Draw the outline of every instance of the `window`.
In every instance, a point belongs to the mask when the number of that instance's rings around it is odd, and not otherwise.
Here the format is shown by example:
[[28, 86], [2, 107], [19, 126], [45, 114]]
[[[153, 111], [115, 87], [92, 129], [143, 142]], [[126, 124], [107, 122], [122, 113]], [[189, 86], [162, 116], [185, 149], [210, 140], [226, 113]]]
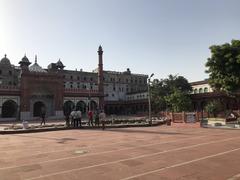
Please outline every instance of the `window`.
[[12, 75], [12, 71], [9, 71], [9, 75]]
[[113, 91], [117, 90], [115, 89], [117, 88], [113, 87]]
[[194, 94], [197, 94], [198, 92], [198, 90], [196, 89], [194, 89]]
[[77, 76], [77, 80], [80, 80], [79, 76]]
[[73, 79], [73, 76], [70, 76], [70, 79]]
[[2, 74], [2, 70], [0, 70], [0, 74]]
[[204, 89], [204, 93], [207, 93], [208, 92], [208, 88], [206, 86]]
[[84, 81], [86, 81], [86, 77], [84, 77]]
[[201, 87], [199, 90], [199, 93], [203, 93], [203, 89]]
[[93, 78], [91, 76], [90, 81], [93, 81]]
[[114, 97], [114, 94], [112, 94], [112, 97]]

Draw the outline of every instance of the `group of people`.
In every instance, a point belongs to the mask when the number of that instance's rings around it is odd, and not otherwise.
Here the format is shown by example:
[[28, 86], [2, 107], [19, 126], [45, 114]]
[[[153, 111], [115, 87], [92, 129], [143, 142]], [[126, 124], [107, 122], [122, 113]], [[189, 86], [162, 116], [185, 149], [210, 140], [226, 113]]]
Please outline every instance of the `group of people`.
[[70, 114], [71, 122], [71, 126], [74, 127], [81, 127], [82, 125], [81, 124], [82, 114], [80, 110], [73, 110]]
[[[70, 107], [66, 107], [65, 109], [64, 107], [64, 113], [67, 127], [81, 127], [82, 125], [82, 112], [79, 110], [75, 110], [77, 109], [71, 110], [71, 108]], [[91, 126], [95, 126], [99, 127], [101, 123], [102, 124], [102, 128], [104, 131], [105, 127], [105, 122], [106, 116], [104, 112], [105, 111], [100, 111], [98, 110], [94, 111], [94, 112], [90, 110], [87, 114], [88, 118], [88, 125]], [[41, 110], [40, 115], [42, 120], [41, 122], [41, 126], [42, 124], [46, 125], [45, 124], [46, 108], [45, 107], [41, 107]]]
[[[67, 127], [81, 127], [82, 125], [82, 112], [79, 110], [74, 109], [74, 110], [71, 111], [70, 107], [69, 109], [65, 109], [64, 113]], [[105, 120], [106, 116], [104, 112], [103, 111], [99, 112], [98, 110], [93, 112], [93, 111], [89, 110], [87, 114], [88, 118], [88, 125], [91, 126], [95, 126], [99, 127], [101, 122], [102, 126], [103, 131], [105, 128]]]
[[89, 119], [88, 123], [89, 127], [90, 125], [93, 126], [94, 126], [95, 123], [95, 126], [99, 127], [101, 122], [102, 126], [102, 129], [105, 129], [105, 120], [106, 116], [104, 112], [102, 110], [101, 112], [97, 111], [93, 112], [94, 111], [89, 111], [88, 114], [88, 121]]

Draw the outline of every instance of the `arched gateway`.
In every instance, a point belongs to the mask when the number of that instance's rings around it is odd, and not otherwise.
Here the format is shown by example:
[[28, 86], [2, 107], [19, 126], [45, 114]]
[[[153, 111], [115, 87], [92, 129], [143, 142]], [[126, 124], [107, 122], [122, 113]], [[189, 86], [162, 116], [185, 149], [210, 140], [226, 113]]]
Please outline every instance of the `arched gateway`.
[[17, 115], [17, 103], [12, 100], [7, 100], [7, 101], [3, 103], [2, 108], [2, 116], [3, 118], [7, 118], [16, 117]]
[[46, 108], [45, 104], [43, 102], [39, 101], [38, 101], [34, 103], [33, 112], [33, 116], [36, 117], [41, 116], [41, 110], [44, 108]]

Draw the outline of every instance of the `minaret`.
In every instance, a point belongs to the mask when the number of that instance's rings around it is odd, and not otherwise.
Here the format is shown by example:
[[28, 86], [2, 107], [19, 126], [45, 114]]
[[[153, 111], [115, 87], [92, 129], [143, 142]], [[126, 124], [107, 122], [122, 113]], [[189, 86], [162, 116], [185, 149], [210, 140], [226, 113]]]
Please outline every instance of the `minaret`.
[[19, 62], [22, 72], [25, 72], [30, 70], [28, 68], [31, 63], [31, 61], [30, 63], [27, 57], [26, 58], [26, 53], [20, 62]]
[[101, 45], [100, 45], [97, 52], [98, 52], [99, 63], [98, 66], [98, 90], [100, 95], [99, 100], [99, 108], [100, 110], [104, 110], [104, 93], [103, 78], [103, 57], [102, 59], [103, 51]]
[[37, 64], [37, 55], [35, 55], [35, 64]]

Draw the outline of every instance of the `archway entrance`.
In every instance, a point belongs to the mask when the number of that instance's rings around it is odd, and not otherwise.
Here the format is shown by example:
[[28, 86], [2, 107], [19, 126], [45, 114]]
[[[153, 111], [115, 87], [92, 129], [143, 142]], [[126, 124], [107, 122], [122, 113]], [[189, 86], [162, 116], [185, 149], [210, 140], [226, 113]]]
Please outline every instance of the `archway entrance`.
[[64, 106], [64, 109], [70, 109], [71, 112], [75, 107], [74, 103], [71, 101], [69, 100], [65, 102], [63, 106]]
[[92, 100], [90, 102], [90, 110], [92, 111], [96, 111], [98, 107], [96, 102]]
[[44, 103], [40, 101], [34, 103], [33, 115], [34, 117], [38, 117], [41, 116], [41, 110], [42, 108], [46, 108]]
[[3, 118], [7, 118], [16, 117], [17, 113], [17, 103], [11, 100], [7, 100], [7, 101], [3, 103], [2, 108], [2, 116]]
[[86, 113], [86, 105], [83, 101], [79, 101], [76, 106], [76, 110], [80, 110], [82, 113]]

